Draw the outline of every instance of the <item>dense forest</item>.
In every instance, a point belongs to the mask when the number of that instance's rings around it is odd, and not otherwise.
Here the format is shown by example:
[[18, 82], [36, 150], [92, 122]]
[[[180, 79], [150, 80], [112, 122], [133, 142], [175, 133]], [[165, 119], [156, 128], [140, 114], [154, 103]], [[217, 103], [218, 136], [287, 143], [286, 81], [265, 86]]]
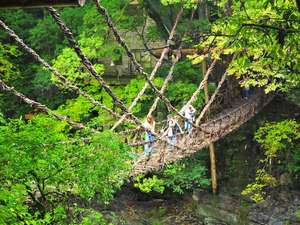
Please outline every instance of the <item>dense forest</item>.
[[[300, 198], [300, 3], [294, 0], [137, 0], [113, 0], [87, 1], [83, 7], [31, 8], [0, 9], [1, 28], [0, 37], [0, 224], [134, 224], [127, 221], [118, 219], [119, 213], [109, 211], [109, 207], [119, 201], [125, 201], [119, 194], [130, 192], [147, 199], [163, 198], [167, 196], [184, 201], [181, 197], [198, 190], [211, 196], [211, 147], [216, 148], [218, 184], [219, 194], [226, 185], [248, 204], [260, 205], [282, 191], [293, 192]], [[200, 125], [227, 111], [230, 104], [249, 101], [255, 92], [261, 92], [270, 99], [267, 109], [260, 113], [232, 134], [206, 148], [179, 160], [173, 160], [158, 170], [131, 176], [134, 163], [144, 156], [147, 143], [137, 146], [131, 143], [144, 142], [143, 123], [151, 113], [156, 122], [156, 131], [165, 130], [170, 116], [181, 119], [175, 112], [179, 112], [196, 92], [193, 102]], [[285, 220], [286, 224], [300, 224], [300, 202], [291, 213], [296, 216], [293, 221]], [[72, 32], [78, 48], [57, 22], [58, 17]], [[246, 181], [236, 181], [235, 171], [248, 170]], [[209, 105], [209, 96], [216, 99], [204, 116], [199, 113]], [[177, 222], [171, 224], [222, 224], [199, 221], [193, 222]], [[131, 116], [116, 124], [129, 107]], [[148, 221], [135, 224], [169, 224], [162, 221]], [[216, 68], [207, 79], [206, 75], [213, 63]], [[168, 146], [168, 153], [176, 158], [176, 151]], [[204, 80], [204, 90], [197, 91], [200, 83]], [[136, 97], [149, 82], [143, 93], [136, 101]], [[195, 125], [187, 135], [199, 128]], [[86, 57], [87, 61], [80, 57], [79, 51]], [[220, 86], [222, 82], [226, 83], [225, 89]], [[234, 158], [233, 154], [240, 155], [240, 159]], [[133, 62], [130, 53], [137, 61]], [[29, 47], [37, 53], [32, 54]], [[146, 77], [153, 74], [154, 79]], [[179, 125], [184, 127], [182, 119]], [[248, 146], [256, 146], [254, 150]]]

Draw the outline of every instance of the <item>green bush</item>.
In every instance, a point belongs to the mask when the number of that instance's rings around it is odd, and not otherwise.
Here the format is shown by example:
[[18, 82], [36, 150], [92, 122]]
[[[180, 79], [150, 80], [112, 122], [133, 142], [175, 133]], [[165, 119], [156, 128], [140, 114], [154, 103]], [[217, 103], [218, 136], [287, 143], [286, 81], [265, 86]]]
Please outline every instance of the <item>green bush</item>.
[[246, 188], [242, 191], [242, 195], [249, 196], [254, 202], [260, 202], [264, 200], [268, 189], [276, 187], [279, 183], [277, 177], [271, 173], [281, 174], [288, 173], [292, 175], [297, 175], [300, 170], [300, 154], [299, 150], [300, 130], [300, 124], [293, 120], [285, 120], [280, 122], [266, 123], [258, 129], [255, 135], [255, 139], [261, 146], [264, 152], [265, 157], [260, 160], [261, 168], [257, 169], [255, 180], [253, 183], [248, 184]]
[[[66, 212], [65, 207], [71, 207], [66, 203], [60, 207], [60, 202], [65, 203], [69, 196], [80, 196], [82, 200], [88, 200], [92, 198], [101, 202], [106, 203], [112, 198], [115, 191], [120, 188], [128, 174], [130, 166], [128, 162], [129, 156], [128, 148], [123, 144], [123, 140], [118, 136], [111, 132], [107, 131], [101, 133], [89, 134], [90, 142], [86, 143], [76, 136], [78, 134], [71, 135], [67, 124], [54, 120], [42, 115], [41, 115], [26, 123], [21, 120], [10, 120], [6, 125], [0, 126], [0, 196], [1, 218], [6, 218], [11, 221], [16, 221], [15, 224], [24, 220], [33, 220], [36, 218], [42, 221], [49, 221], [49, 216], [51, 216], [51, 223], [57, 223], [56, 219], [63, 220], [67, 218], [58, 215], [60, 211], [62, 215], [67, 215], [69, 221], [72, 214]], [[40, 214], [32, 213], [31, 208]], [[30, 209], [26, 203], [30, 202]]]
[[210, 185], [210, 181], [207, 177], [207, 170], [201, 158], [196, 156], [195, 158], [190, 158], [182, 160], [182, 161], [167, 165], [164, 170], [160, 173], [156, 175], [152, 175], [151, 177], [145, 177], [141, 175], [136, 178], [134, 186], [138, 188], [143, 192], [148, 193], [152, 191], [162, 193], [167, 189], [169, 189], [176, 193], [182, 194], [186, 191], [191, 190], [194, 188], [205, 188]]

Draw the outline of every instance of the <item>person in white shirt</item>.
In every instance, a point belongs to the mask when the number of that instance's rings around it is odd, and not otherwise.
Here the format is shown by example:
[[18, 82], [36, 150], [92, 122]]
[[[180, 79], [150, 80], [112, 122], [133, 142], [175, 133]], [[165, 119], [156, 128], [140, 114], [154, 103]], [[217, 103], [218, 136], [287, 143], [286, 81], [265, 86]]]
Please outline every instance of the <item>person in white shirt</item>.
[[150, 143], [154, 141], [154, 135], [153, 135], [155, 132], [155, 121], [153, 117], [154, 116], [148, 116], [143, 124], [143, 126], [147, 129], [149, 130], [145, 131], [145, 142], [149, 142], [144, 145], [144, 154], [147, 156], [149, 156], [152, 151], [152, 143]]
[[195, 119], [195, 114], [196, 110], [195, 109], [192, 105], [188, 104], [190, 105], [186, 105], [180, 113], [183, 114], [184, 118], [185, 116], [184, 129], [184, 130], [188, 132], [191, 132], [192, 128], [191, 123], [193, 123]]
[[177, 140], [176, 136], [178, 132], [182, 133], [182, 130], [176, 119], [169, 115], [168, 117], [167, 124], [168, 124], [167, 128], [164, 133], [163, 136], [166, 136], [168, 139], [170, 144], [169, 148], [172, 149], [173, 149], [174, 145], [176, 145]]

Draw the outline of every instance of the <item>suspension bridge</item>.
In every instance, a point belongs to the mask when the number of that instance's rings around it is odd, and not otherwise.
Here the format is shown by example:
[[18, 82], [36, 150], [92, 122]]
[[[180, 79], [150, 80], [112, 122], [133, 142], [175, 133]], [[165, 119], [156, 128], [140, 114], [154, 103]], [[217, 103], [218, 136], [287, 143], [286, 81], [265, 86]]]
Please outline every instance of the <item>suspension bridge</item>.
[[[169, 111], [176, 115], [181, 121], [185, 120], [184, 115], [180, 114], [181, 110], [172, 105], [171, 101], [165, 96], [168, 86], [173, 77], [174, 68], [181, 57], [182, 46], [179, 46], [177, 50], [172, 50], [170, 46], [175, 34], [177, 26], [183, 12], [183, 8], [178, 13], [168, 39], [167, 44], [162, 50], [160, 56], [150, 74], [148, 74], [140, 64], [136, 60], [135, 56], [120, 35], [106, 9], [97, 0], [93, 0], [98, 11], [103, 17], [112, 34], [131, 60], [137, 72], [143, 75], [146, 83], [128, 107], [122, 102], [109, 86], [99, 73], [95, 69], [92, 63], [82, 51], [72, 32], [65, 23], [57, 11], [51, 7], [48, 8], [49, 12], [57, 24], [63, 32], [71, 48], [72, 47], [90, 75], [96, 79], [111, 98], [115, 106], [118, 110], [113, 110], [94, 98], [69, 80], [59, 71], [53, 67], [34, 50], [23, 41], [4, 21], [0, 20], [0, 26], [20, 47], [54, 75], [62, 86], [71, 90], [84, 97], [92, 104], [106, 111], [116, 118], [116, 122], [110, 129], [115, 131], [123, 122], [134, 124], [140, 129], [149, 132], [148, 128], [144, 126], [142, 120], [131, 112], [149, 87], [156, 96], [147, 116], [154, 114], [160, 100], [165, 104]], [[222, 98], [226, 100], [218, 106], [223, 110], [214, 114], [212, 109], [217, 103], [216, 99], [220, 98], [221, 93], [229, 88], [223, 86], [225, 82], [229, 83], [226, 69], [219, 80], [217, 87], [206, 103], [205, 107], [199, 112], [196, 121], [191, 123], [193, 128], [192, 132], [177, 135], [177, 144], [170, 144], [167, 138], [158, 133], [154, 132], [155, 140], [151, 143], [153, 151], [149, 157], [142, 156], [134, 160], [131, 176], [135, 176], [141, 173], [159, 170], [167, 163], [176, 161], [189, 156], [222, 138], [229, 133], [238, 128], [244, 123], [250, 119], [272, 100], [272, 95], [267, 95], [261, 90], [257, 89], [253, 95], [248, 99], [244, 99], [239, 95], [239, 90]], [[84, 124], [73, 121], [66, 116], [53, 111], [46, 106], [26, 96], [7, 84], [2, 80], [0, 80], [0, 87], [3, 91], [11, 93], [32, 107], [48, 114], [59, 120], [65, 121], [78, 130], [85, 128]], [[203, 80], [199, 83], [197, 88], [185, 106], [194, 104], [202, 90], [207, 85], [208, 79], [215, 72], [217, 63], [228, 65], [235, 55], [226, 58], [214, 59], [205, 72]], [[167, 55], [171, 51], [177, 53], [164, 82], [160, 89], [153, 82], [158, 70], [161, 66]], [[132, 146], [141, 146], [145, 144], [141, 139], [138, 143], [128, 143]], [[231, 102], [230, 106], [225, 106], [229, 99]], [[205, 119], [208, 115], [209, 111], [209, 119]], [[222, 56], [222, 51], [218, 54]]]

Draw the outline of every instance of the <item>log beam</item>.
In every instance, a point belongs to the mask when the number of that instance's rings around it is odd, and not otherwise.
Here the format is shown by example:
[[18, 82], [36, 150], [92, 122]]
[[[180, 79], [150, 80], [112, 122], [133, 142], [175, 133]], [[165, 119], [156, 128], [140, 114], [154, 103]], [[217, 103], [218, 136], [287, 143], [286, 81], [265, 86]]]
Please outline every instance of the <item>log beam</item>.
[[[180, 53], [181, 57], [186, 57], [188, 55], [192, 55], [197, 54], [201, 55], [206, 54], [209, 52], [209, 48], [207, 47], [202, 49], [192, 48], [184, 48], [180, 49]], [[161, 57], [160, 56], [162, 52], [162, 49], [155, 49], [151, 52], [157, 57]], [[169, 55], [176, 55], [177, 51], [178, 52], [177, 48], [176, 50], [170, 49], [169, 51]]]
[[85, 0], [1, 0], [0, 3], [0, 8], [30, 8], [47, 7], [51, 6], [55, 7], [57, 6], [61, 7], [68, 6], [82, 6], [85, 4]]
[[[215, 148], [214, 144], [212, 143], [209, 144], [210, 160], [211, 174], [212, 190], [213, 194], [216, 194], [217, 192], [217, 180], [216, 165]], [[210, 96], [209, 98], [208, 83], [208, 82], [206, 79], [204, 86], [205, 99], [205, 103], [208, 104], [209, 100]], [[207, 70], [206, 66], [206, 62], [205, 59], [202, 63], [202, 73], [205, 74]]]

